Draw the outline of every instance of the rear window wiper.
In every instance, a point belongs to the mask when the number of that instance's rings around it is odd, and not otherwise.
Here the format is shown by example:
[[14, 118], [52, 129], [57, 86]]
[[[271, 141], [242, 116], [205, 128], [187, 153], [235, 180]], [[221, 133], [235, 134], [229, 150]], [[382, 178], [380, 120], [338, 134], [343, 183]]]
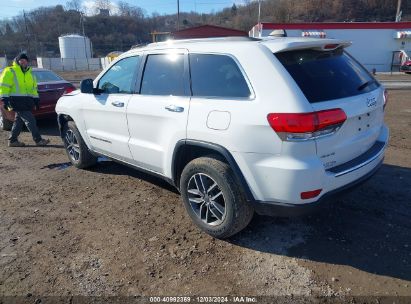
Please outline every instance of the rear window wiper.
[[370, 80], [360, 85], [357, 89], [359, 91], [363, 90], [363, 89], [372, 84], [376, 82], [377, 81], [373, 79], [371, 80]]

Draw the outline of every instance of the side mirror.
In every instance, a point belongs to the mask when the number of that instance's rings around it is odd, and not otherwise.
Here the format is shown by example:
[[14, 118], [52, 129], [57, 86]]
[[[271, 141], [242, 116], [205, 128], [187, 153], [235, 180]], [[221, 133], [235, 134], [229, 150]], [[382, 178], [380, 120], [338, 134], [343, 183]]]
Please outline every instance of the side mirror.
[[91, 79], [84, 79], [86, 80], [82, 80], [80, 84], [80, 89], [82, 93], [91, 94], [93, 94], [93, 80]]

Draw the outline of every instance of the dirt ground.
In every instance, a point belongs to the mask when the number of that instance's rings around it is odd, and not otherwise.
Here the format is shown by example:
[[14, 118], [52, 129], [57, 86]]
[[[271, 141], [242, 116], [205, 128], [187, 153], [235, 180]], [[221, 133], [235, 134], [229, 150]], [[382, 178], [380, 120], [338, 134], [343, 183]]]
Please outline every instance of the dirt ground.
[[392, 74], [390, 73], [378, 73], [374, 76], [379, 80], [384, 81], [411, 81], [411, 74], [402, 73], [398, 72], [393, 72]]
[[[398, 90], [389, 92], [386, 121], [391, 129], [391, 139], [383, 166], [373, 178], [352, 192], [335, 200], [333, 205], [310, 217], [285, 219], [256, 216], [246, 230], [226, 241], [216, 240], [199, 231], [191, 222], [185, 212], [178, 193], [162, 181], [110, 161], [103, 160], [91, 170], [79, 170], [69, 165], [54, 120], [39, 121], [40, 130], [53, 144], [48, 147], [7, 148], [7, 132], [0, 133], [0, 303], [45, 303], [44, 297], [58, 296], [62, 303], [73, 303], [73, 296], [277, 296], [264, 299], [284, 301], [283, 296], [292, 296], [290, 303], [311, 301], [316, 295], [323, 302], [345, 301], [383, 303], [384, 296], [393, 296], [397, 304], [411, 302], [411, 91]], [[20, 139], [31, 144], [30, 133], [25, 132]]]
[[59, 71], [61, 72], [56, 72], [56, 73], [65, 79], [70, 81], [75, 80], [79, 82], [80, 81], [83, 79], [91, 78], [93, 79], [98, 76], [98, 74], [102, 71]]
[[60, 72], [55, 72], [59, 75], [64, 79], [72, 83], [75, 87], [79, 88], [81, 80], [90, 78], [94, 79], [98, 76], [101, 71], [58, 71]]

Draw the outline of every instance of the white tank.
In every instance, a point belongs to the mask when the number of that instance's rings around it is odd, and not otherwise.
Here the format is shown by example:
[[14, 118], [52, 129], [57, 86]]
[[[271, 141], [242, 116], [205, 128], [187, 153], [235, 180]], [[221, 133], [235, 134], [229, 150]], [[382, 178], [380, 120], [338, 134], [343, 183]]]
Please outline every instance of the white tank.
[[84, 36], [73, 34], [68, 35], [59, 36], [59, 46], [60, 50], [61, 58], [75, 58], [80, 59], [91, 58], [91, 44], [90, 39]]

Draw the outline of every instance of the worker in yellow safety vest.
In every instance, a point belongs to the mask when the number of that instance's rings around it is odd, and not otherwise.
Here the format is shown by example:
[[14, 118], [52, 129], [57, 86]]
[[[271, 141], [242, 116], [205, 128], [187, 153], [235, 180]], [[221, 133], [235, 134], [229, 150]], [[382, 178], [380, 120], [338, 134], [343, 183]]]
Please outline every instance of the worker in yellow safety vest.
[[11, 147], [22, 147], [26, 145], [22, 142], [17, 141], [20, 134], [24, 123], [31, 133], [34, 141], [36, 145], [43, 146], [47, 145], [50, 141], [47, 139], [43, 139], [40, 134], [36, 124], [36, 120], [31, 112], [33, 108], [39, 109], [39, 96], [37, 90], [37, 83], [35, 78], [29, 65], [29, 61], [28, 56], [24, 53], [20, 53], [15, 59], [12, 66], [5, 68], [0, 77], [0, 97], [3, 102], [3, 106], [6, 111], [15, 111], [15, 118], [9, 139], [8, 146]]

